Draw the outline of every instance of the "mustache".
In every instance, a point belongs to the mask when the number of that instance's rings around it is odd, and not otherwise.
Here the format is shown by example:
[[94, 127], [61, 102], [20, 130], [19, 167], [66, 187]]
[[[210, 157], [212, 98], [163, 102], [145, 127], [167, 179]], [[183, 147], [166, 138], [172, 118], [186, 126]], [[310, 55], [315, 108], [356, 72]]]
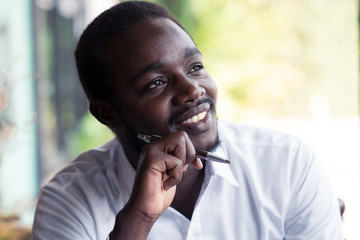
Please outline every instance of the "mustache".
[[205, 97], [205, 98], [200, 99], [194, 104], [184, 106], [183, 108], [177, 111], [170, 115], [170, 116], [168, 119], [168, 123], [171, 124], [175, 124], [176, 119], [177, 119], [183, 114], [190, 109], [204, 103], [206, 103], [210, 104], [210, 109], [215, 109], [215, 104], [213, 99], [209, 97]]

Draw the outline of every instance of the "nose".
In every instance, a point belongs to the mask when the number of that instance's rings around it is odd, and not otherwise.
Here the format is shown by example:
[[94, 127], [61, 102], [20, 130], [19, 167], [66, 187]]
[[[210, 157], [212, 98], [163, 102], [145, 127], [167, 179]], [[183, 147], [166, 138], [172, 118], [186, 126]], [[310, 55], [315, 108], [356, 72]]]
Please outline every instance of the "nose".
[[176, 105], [181, 105], [190, 102], [194, 102], [207, 92], [206, 91], [199, 83], [199, 80], [195, 79], [187, 78], [186, 76], [182, 76], [175, 79], [176, 83], [174, 88], [175, 94], [174, 93], [173, 103]]

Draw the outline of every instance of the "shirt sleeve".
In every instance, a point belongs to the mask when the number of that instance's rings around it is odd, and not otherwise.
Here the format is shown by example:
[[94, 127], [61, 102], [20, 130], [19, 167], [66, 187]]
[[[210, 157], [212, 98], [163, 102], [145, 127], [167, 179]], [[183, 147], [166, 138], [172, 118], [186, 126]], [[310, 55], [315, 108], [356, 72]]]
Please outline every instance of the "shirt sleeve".
[[321, 165], [321, 163], [312, 150], [305, 144], [301, 144], [295, 158], [295, 163], [290, 175], [290, 189], [291, 195], [286, 218], [285, 227], [285, 240], [297, 240], [301, 239], [308, 240], [314, 239], [343, 240], [340, 211], [338, 203], [330, 185], [330, 183], [326, 175], [325, 170]]
[[85, 208], [84, 204], [80, 201], [72, 194], [66, 192], [66, 189], [57, 187], [49, 183], [42, 191], [39, 198], [35, 214], [35, 217], [32, 231], [34, 240], [46, 240], [50, 239], [55, 240], [65, 240], [70, 239], [74, 240], [79, 239], [96, 239], [96, 234], [94, 230], [94, 223], [90, 214]]

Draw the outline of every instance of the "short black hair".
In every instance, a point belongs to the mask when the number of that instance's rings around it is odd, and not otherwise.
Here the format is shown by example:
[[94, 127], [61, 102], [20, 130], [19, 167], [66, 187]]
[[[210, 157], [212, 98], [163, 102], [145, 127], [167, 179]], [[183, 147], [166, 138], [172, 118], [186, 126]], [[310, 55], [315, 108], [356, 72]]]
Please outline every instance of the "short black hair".
[[112, 92], [113, 72], [109, 63], [105, 57], [105, 47], [109, 41], [127, 29], [132, 25], [140, 21], [150, 17], [155, 18], [167, 18], [174, 22], [185, 31], [184, 27], [181, 25], [169, 11], [162, 7], [153, 3], [142, 1], [126, 1], [118, 4], [105, 11], [97, 17], [89, 24], [80, 37], [75, 52], [75, 57], [79, 78], [86, 95], [89, 100], [95, 99], [105, 101], [112, 102]]

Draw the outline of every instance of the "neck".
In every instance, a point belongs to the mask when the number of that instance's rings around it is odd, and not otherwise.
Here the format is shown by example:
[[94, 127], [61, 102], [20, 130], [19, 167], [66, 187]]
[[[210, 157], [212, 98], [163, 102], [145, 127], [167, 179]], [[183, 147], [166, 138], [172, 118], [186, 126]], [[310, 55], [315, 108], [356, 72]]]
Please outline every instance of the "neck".
[[136, 169], [137, 169], [138, 164], [140, 156], [140, 152], [134, 148], [130, 141], [126, 138], [126, 136], [117, 135], [117, 138], [120, 142], [123, 148], [125, 154], [132, 166]]

